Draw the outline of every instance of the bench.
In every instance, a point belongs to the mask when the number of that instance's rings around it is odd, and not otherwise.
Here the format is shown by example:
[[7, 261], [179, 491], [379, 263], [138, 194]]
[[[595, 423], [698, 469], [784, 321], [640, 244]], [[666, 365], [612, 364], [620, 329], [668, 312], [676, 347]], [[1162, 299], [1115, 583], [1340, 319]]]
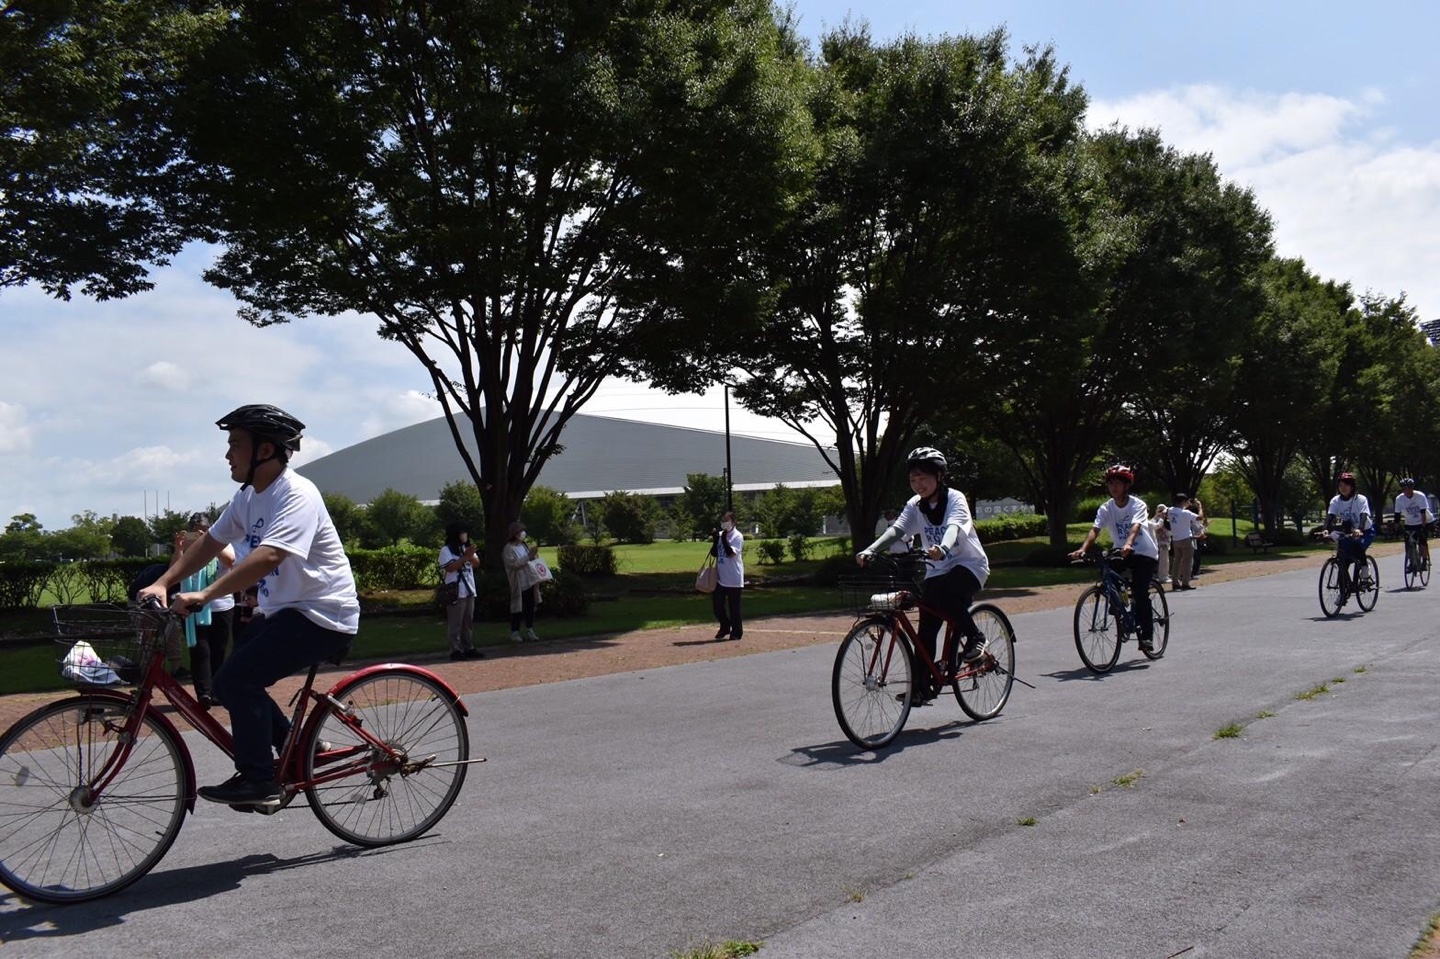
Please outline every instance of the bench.
[[1253, 530], [1246, 534], [1244, 541], [1244, 545], [1250, 548], [1252, 553], [1263, 552], [1268, 552], [1268, 549], [1276, 544], [1263, 538], [1262, 534], [1257, 530]]

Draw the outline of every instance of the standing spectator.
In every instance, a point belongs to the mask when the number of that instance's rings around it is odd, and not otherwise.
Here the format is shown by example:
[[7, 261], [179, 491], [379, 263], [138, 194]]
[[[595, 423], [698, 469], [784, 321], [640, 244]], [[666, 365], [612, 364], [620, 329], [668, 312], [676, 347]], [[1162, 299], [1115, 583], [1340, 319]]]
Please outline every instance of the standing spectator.
[[717, 586], [712, 595], [713, 610], [719, 625], [715, 640], [729, 639], [739, 641], [743, 634], [741, 596], [744, 583], [743, 552], [743, 535], [736, 529], [734, 512], [725, 512], [719, 527], [712, 532], [713, 539], [711, 551], [717, 561]]
[[510, 588], [510, 638], [512, 642], [535, 641], [540, 639], [533, 629], [535, 612], [540, 600], [538, 580], [529, 564], [538, 556], [538, 550], [526, 542], [527, 532], [524, 523], [518, 520], [509, 524], [507, 544], [501, 552]]
[[1175, 498], [1175, 505], [1169, 510], [1169, 518], [1172, 543], [1172, 568], [1171, 572], [1175, 591], [1194, 589], [1190, 582], [1193, 565], [1194, 528], [1198, 516], [1186, 507], [1191, 499], [1188, 494], [1182, 493]]
[[457, 597], [446, 609], [448, 641], [451, 661], [483, 658], [483, 654], [473, 645], [473, 619], [477, 593], [475, 571], [479, 567], [480, 559], [465, 527], [461, 524], [450, 524], [446, 529], [446, 540], [439, 553], [438, 561], [444, 585], [455, 584]]
[[1171, 553], [1171, 537], [1168, 514], [1168, 508], [1162, 503], [1158, 503], [1154, 514], [1147, 524], [1157, 547], [1157, 575], [1162, 583], [1168, 584], [1173, 581], [1170, 575]]
[[[224, 592], [185, 620], [186, 639], [190, 647], [192, 680], [198, 702], [207, 710], [219, 704], [213, 695], [212, 679], [222, 665], [234, 634], [235, 596]], [[185, 592], [200, 592], [230, 570], [236, 564], [236, 555], [232, 545], [226, 544], [217, 557], [192, 575], [183, 579], [180, 589]], [[198, 512], [190, 515], [187, 531], [176, 537], [176, 562], [189, 545], [199, 540], [209, 531], [211, 523], [207, 514]]]
[[1186, 508], [1197, 516], [1192, 528], [1193, 554], [1191, 574], [1192, 578], [1200, 574], [1202, 553], [1208, 551], [1208, 544], [1207, 540], [1209, 522], [1205, 514], [1203, 504], [1196, 498], [1191, 498]]

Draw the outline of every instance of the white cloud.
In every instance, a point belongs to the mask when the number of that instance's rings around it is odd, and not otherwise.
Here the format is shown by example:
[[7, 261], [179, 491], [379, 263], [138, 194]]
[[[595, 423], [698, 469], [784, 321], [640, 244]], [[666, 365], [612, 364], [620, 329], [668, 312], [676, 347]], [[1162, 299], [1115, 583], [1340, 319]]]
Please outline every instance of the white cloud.
[[171, 392], [187, 392], [191, 387], [193, 378], [190, 371], [168, 361], [157, 361], [142, 370], [136, 379], [141, 387], [152, 387]]
[[1440, 214], [1440, 143], [1403, 143], [1393, 130], [1373, 125], [1372, 115], [1384, 95], [1371, 89], [1352, 99], [1317, 94], [1235, 91], [1212, 85], [1196, 85], [1092, 104], [1088, 120], [1095, 128], [1118, 122], [1130, 128], [1156, 127], [1166, 142], [1184, 151], [1212, 154], [1223, 176], [1254, 191], [1257, 200], [1273, 216], [1278, 253], [1303, 258], [1311, 270], [1326, 279], [1349, 282], [1357, 294], [1370, 290], [1391, 298], [1404, 293], [1423, 319], [1440, 318], [1440, 247], [1428, 236]]
[[0, 453], [14, 453], [30, 449], [32, 442], [31, 429], [27, 423], [25, 407], [0, 401]]

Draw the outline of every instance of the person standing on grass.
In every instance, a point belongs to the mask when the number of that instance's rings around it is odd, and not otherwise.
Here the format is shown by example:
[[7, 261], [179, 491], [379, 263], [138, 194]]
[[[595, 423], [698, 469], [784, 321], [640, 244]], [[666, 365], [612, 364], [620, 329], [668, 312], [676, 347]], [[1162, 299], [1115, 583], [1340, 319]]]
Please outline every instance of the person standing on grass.
[[715, 636], [715, 640], [741, 640], [743, 633], [742, 604], [742, 592], [744, 585], [743, 549], [744, 537], [736, 527], [734, 512], [727, 512], [722, 515], [720, 526], [712, 531], [711, 553], [716, 558], [717, 585], [712, 595], [712, 606], [719, 628]]

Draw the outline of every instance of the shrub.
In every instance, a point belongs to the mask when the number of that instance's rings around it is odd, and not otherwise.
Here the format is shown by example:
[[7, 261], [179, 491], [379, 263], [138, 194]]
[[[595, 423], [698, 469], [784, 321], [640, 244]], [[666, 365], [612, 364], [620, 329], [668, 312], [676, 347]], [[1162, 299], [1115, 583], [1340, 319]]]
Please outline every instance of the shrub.
[[561, 571], [566, 574], [585, 576], [608, 576], [615, 575], [617, 570], [616, 558], [612, 548], [605, 546], [576, 544], [560, 546], [557, 551], [558, 565]]
[[1111, 497], [1103, 496], [1098, 496], [1082, 498], [1073, 504], [1069, 521], [1072, 523], [1093, 522], [1099, 507]]
[[618, 542], [630, 544], [649, 544], [654, 542], [656, 529], [661, 511], [655, 497], [623, 491], [613, 491], [605, 495], [597, 505], [601, 523]]
[[815, 585], [825, 587], [834, 587], [838, 585], [839, 577], [843, 575], [853, 575], [861, 572], [853, 556], [848, 554], [834, 555], [820, 561], [812, 576], [812, 580]]
[[797, 562], [805, 560], [810, 552], [812, 546], [804, 533], [794, 533], [788, 539], [788, 550], [792, 558]]
[[1074, 547], [1069, 545], [1063, 546], [1052, 546], [1046, 545], [1027, 552], [1023, 563], [1028, 566], [1045, 567], [1066, 567], [1071, 562], [1068, 555]]
[[347, 553], [359, 589], [368, 591], [417, 589], [436, 585], [438, 581], [438, 551], [419, 546], [391, 546], [378, 549], [350, 549]]
[[757, 546], [759, 561], [762, 565], [768, 563], [774, 565], [782, 562], [785, 554], [785, 544], [776, 540], [766, 540], [760, 542]]
[[0, 562], [0, 608], [17, 608], [38, 606], [47, 583], [58, 566], [52, 562]]
[[1033, 514], [1007, 514], [996, 519], [979, 521], [975, 524], [977, 533], [982, 543], [999, 542], [1043, 535], [1047, 529], [1045, 517]]
[[576, 576], [557, 575], [554, 579], [541, 585], [541, 594], [542, 602], [538, 610], [546, 616], [565, 617], [582, 617], [588, 612], [588, 595], [581, 580]]

